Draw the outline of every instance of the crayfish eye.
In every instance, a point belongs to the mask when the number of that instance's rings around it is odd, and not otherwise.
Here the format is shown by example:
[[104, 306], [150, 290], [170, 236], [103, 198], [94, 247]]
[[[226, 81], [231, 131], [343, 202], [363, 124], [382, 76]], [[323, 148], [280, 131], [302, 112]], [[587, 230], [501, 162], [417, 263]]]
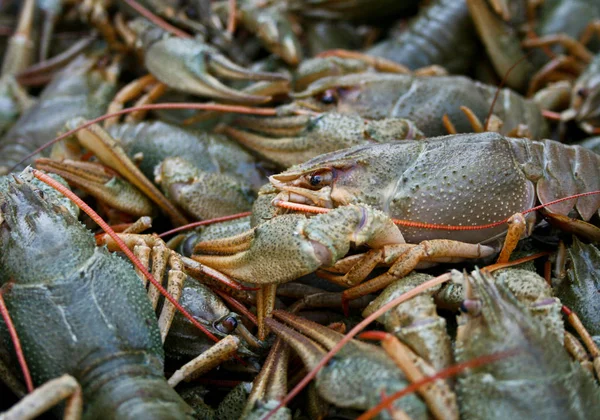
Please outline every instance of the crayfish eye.
[[232, 316], [228, 316], [216, 325], [215, 326], [216, 329], [225, 334], [229, 334], [231, 333], [237, 328], [238, 322], [236, 318]]
[[588, 90], [584, 88], [580, 88], [576, 91], [577, 95], [581, 98], [584, 98], [588, 96]]
[[472, 316], [478, 316], [481, 312], [481, 301], [476, 299], [466, 299], [461, 303], [460, 308], [459, 308], [461, 312], [468, 314]]
[[318, 172], [314, 172], [308, 176], [308, 182], [312, 188], [321, 188], [325, 186], [330, 184], [333, 178], [331, 171], [320, 171]]
[[39, 189], [35, 189], [34, 191], [38, 196], [40, 199], [44, 200], [45, 198], [45, 193], [41, 190]]
[[322, 95], [320, 99], [320, 100], [323, 104], [328, 105], [336, 104], [338, 99], [337, 93], [336, 91], [332, 89], [327, 89]]

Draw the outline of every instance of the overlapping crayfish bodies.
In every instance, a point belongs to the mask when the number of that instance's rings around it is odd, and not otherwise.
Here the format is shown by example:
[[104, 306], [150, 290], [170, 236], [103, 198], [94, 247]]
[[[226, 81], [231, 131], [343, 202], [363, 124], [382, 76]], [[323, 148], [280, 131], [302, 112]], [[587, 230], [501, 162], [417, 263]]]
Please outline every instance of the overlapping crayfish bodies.
[[503, 282], [496, 282], [488, 275], [475, 271], [466, 284], [469, 302], [467, 313], [460, 317], [456, 344], [458, 361], [470, 360], [475, 357], [505, 351], [516, 351], [515, 355], [469, 372], [459, 379], [457, 386], [461, 410], [465, 418], [521, 418], [541, 416], [545, 418], [588, 418], [600, 402], [600, 392], [591, 375], [570, 359], [559, 341], [554, 338], [551, 333], [532, 318], [516, 300]]
[[[380, 209], [393, 218], [438, 224], [472, 226], [495, 222], [531, 208], [537, 203], [546, 203], [570, 195], [599, 189], [600, 158], [594, 153], [578, 146], [569, 146], [548, 140], [538, 142], [504, 137], [495, 133], [483, 133], [449, 136], [421, 141], [407, 141], [378, 145], [356, 147], [320, 156], [270, 178], [273, 185], [280, 192], [277, 199], [331, 208], [348, 204], [364, 203]], [[427, 239], [450, 238], [472, 243], [488, 241], [507, 228], [501, 226], [491, 229], [468, 231], [447, 231], [402, 227], [402, 234], [408, 242], [415, 243]], [[587, 221], [599, 210], [600, 197], [593, 195], [548, 206], [549, 212], [567, 216], [575, 208], [581, 219]]]
[[341, 114], [334, 112], [326, 112], [315, 116], [304, 115], [262, 118], [248, 117], [238, 118], [235, 123], [236, 127], [224, 127], [223, 131], [228, 135], [266, 159], [274, 163], [281, 168], [286, 168], [306, 161], [322, 154], [355, 146], [389, 142], [395, 140], [424, 138], [423, 134], [412, 121], [401, 118], [387, 118], [380, 120], [367, 120], [356, 114]]
[[40, 98], [34, 106], [30, 107], [0, 140], [1, 165], [7, 169], [16, 164], [30, 153], [55, 136], [58, 131], [62, 129], [66, 122], [75, 117], [93, 118], [102, 114], [109, 103], [116, 90], [116, 81], [120, 68], [117, 63], [107, 66], [101, 63], [100, 52], [87, 56], [83, 55], [78, 57], [56, 76], [52, 82], [44, 90]]
[[[178, 208], [196, 219], [216, 217], [249, 210], [254, 199], [254, 188], [258, 189], [263, 177], [257, 167], [255, 159], [234, 142], [219, 134], [213, 134], [198, 130], [180, 128], [170, 124], [157, 121], [152, 123], [112, 125], [108, 132], [96, 125], [81, 131], [53, 149], [54, 160], [46, 159], [35, 161], [38, 168], [60, 174], [70, 182], [113, 208], [134, 216], [152, 215], [154, 211], [153, 201], [180, 224], [185, 217]], [[113, 170], [108, 170], [96, 162], [78, 162], [85, 149], [93, 152], [102, 163]], [[86, 123], [81, 117], [69, 121], [66, 127], [70, 129]], [[161, 187], [166, 197], [160, 192], [151, 179]], [[132, 159], [139, 163], [139, 168], [133, 163]]]
[[4, 183], [0, 192], [0, 244], [3, 250], [0, 260], [3, 295], [16, 327], [36, 386], [67, 373], [75, 377], [83, 388], [84, 414], [87, 418], [113, 417], [124, 418], [188, 418], [191, 410], [163, 378], [163, 352], [156, 318], [140, 281], [132, 267], [115, 255], [111, 255], [104, 249], [95, 247], [93, 235], [62, 206], [28, 182], [18, 179]]
[[[315, 81], [303, 91], [294, 95], [299, 104], [306, 104], [309, 108], [324, 111], [335, 110], [342, 113], [355, 112], [366, 118], [379, 119], [387, 117], [401, 117], [413, 121], [420, 130], [430, 137], [443, 135], [448, 133], [442, 118], [446, 113], [459, 132], [473, 132], [472, 125], [460, 109], [461, 105], [471, 109], [482, 122], [491, 108], [497, 88], [460, 76], [417, 77], [413, 75], [399, 74], [363, 73], [325, 77]], [[503, 89], [493, 111], [504, 123], [501, 132], [505, 134], [517, 128], [519, 124], [526, 124], [533, 138], [545, 138], [548, 129], [538, 106], [534, 103], [507, 89]]]

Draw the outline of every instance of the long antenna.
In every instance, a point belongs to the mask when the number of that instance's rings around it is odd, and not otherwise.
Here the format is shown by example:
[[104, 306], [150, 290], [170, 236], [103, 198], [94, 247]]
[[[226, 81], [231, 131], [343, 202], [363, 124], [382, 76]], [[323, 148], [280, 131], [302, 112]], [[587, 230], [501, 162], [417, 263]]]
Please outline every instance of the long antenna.
[[61, 184], [39, 170], [33, 169], [32, 171], [34, 176], [41, 181], [52, 187], [71, 200], [83, 211], [89, 216], [112, 238], [122, 251], [142, 274], [157, 288], [159, 292], [181, 312], [195, 327], [199, 329], [213, 341], [217, 342], [220, 340], [215, 336], [201, 324], [178, 303], [153, 276], [127, 246], [114, 230], [90, 207], [72, 192]]
[[192, 103], [163, 103], [161, 104], [148, 104], [140, 106], [127, 108], [108, 114], [106, 114], [91, 120], [80, 126], [68, 131], [52, 140], [39, 147], [10, 168], [9, 172], [16, 170], [18, 166], [25, 162], [48, 147], [72, 135], [78, 131], [84, 129], [107, 119], [138, 111], [146, 110], [179, 109], [189, 109], [246, 114], [268, 116], [276, 116], [278, 111], [274, 108], [255, 108], [244, 106], [208, 103], [204, 104]]

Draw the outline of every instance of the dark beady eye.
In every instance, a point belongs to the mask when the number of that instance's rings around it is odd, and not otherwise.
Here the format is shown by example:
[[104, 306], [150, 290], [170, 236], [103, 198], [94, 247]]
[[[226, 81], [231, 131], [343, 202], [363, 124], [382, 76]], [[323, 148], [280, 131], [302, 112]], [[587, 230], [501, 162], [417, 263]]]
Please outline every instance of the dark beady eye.
[[322, 179], [321, 175], [317, 174], [310, 176], [309, 181], [312, 186], [317, 186], [322, 183]]
[[337, 92], [336, 91], [332, 89], [327, 89], [322, 95], [320, 99], [320, 100], [323, 104], [328, 105], [336, 104], [338, 100]]
[[231, 333], [237, 328], [238, 322], [236, 318], [232, 316], [227, 316], [222, 320], [215, 325], [215, 328], [221, 332], [225, 334], [229, 334]]
[[333, 177], [331, 170], [319, 170], [307, 175], [306, 180], [311, 187], [316, 189], [324, 187], [331, 184]]
[[35, 189], [34, 192], [43, 200], [45, 199], [45, 195], [44, 191], [43, 191], [40, 189]]

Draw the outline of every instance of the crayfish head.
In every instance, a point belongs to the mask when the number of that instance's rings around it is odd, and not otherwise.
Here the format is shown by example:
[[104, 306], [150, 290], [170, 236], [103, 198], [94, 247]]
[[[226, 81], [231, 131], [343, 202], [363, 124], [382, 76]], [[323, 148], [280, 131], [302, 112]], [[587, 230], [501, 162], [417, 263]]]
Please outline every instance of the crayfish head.
[[349, 204], [367, 204], [388, 212], [389, 202], [398, 183], [398, 173], [402, 173], [406, 168], [413, 163], [422, 148], [422, 142], [403, 141], [399, 142], [374, 145], [361, 145], [318, 156], [300, 165], [294, 166], [279, 174], [274, 175], [269, 178], [272, 185], [279, 192], [274, 201], [287, 201], [324, 207], [333, 208]]
[[486, 335], [487, 340], [494, 340], [494, 337], [504, 337], [511, 322], [509, 318], [517, 313], [511, 302], [506, 302], [506, 296], [502, 295], [495, 284], [495, 280], [488, 272], [476, 270], [469, 275], [455, 270], [452, 273], [458, 284], [462, 283], [464, 288], [464, 300], [461, 305], [460, 326], [456, 338], [464, 338], [476, 335]]
[[29, 182], [17, 177], [5, 177], [0, 179], [0, 247], [3, 251], [0, 256], [0, 281], [6, 281], [9, 277], [20, 283], [29, 283], [44, 282], [68, 272], [83, 258], [88, 259], [95, 249], [93, 238], [66, 207], [57, 200], [58, 193], [39, 186], [39, 182]]
[[[503, 280], [495, 279], [490, 273], [483, 270], [475, 270], [469, 275], [454, 271], [453, 276], [462, 276], [465, 290], [465, 299], [461, 305], [462, 313], [458, 320], [459, 325], [456, 338], [457, 360], [462, 361], [496, 353], [518, 351], [520, 356], [499, 362], [493, 367], [500, 376], [542, 369], [540, 361], [544, 358], [543, 354], [548, 346], [545, 342], [551, 340], [554, 345], [558, 340], [549, 339], [543, 326], [538, 320], [533, 319], [527, 310], [515, 297]], [[492, 369], [488, 366], [483, 369]]]
[[[361, 171], [360, 166], [353, 163], [347, 164], [342, 162], [338, 163], [334, 162], [323, 164], [311, 164], [316, 158], [304, 164], [293, 167], [283, 173], [271, 176], [269, 180], [274, 188], [279, 191], [273, 202], [284, 201], [328, 208], [332, 208], [352, 203], [356, 194], [360, 194], [360, 189], [353, 185], [355, 179]], [[324, 156], [337, 154], [335, 152]]]
[[366, 118], [377, 119], [387, 118], [390, 114], [390, 110], [398, 100], [411, 76], [406, 77], [405, 75], [367, 72], [325, 77], [311, 83], [304, 91], [293, 94], [294, 104], [297, 108], [306, 108], [310, 110], [319, 112], [334, 111], [345, 114], [356, 113]]

